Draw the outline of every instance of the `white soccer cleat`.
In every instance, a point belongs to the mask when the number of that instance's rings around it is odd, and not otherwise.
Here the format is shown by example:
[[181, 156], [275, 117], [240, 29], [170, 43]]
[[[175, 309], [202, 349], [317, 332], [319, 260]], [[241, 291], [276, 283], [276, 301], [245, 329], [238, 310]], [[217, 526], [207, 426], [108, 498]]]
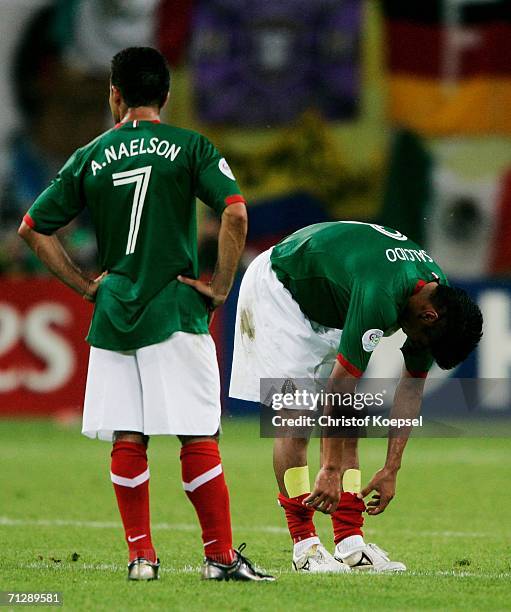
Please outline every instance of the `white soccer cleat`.
[[311, 573], [342, 573], [351, 572], [350, 568], [341, 561], [336, 560], [321, 544], [312, 544], [301, 556], [297, 557], [293, 554], [293, 569], [298, 572]]
[[369, 543], [362, 546], [358, 546], [347, 552], [341, 553], [339, 544], [335, 547], [334, 557], [337, 561], [342, 562], [347, 565], [353, 570], [359, 571], [382, 572], [401, 572], [406, 571], [406, 567], [403, 563], [390, 560], [387, 552], [383, 550], [375, 544]]

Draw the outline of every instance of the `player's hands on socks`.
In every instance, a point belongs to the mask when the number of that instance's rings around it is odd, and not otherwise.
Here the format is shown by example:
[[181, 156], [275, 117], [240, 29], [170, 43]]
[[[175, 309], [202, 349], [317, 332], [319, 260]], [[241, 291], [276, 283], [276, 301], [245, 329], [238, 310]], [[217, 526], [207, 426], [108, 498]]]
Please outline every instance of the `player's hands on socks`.
[[375, 490], [375, 493], [367, 504], [367, 513], [371, 515], [376, 515], [383, 512], [395, 495], [396, 486], [397, 472], [386, 468], [379, 469], [371, 480], [358, 495], [361, 500]]
[[307, 506], [328, 514], [335, 512], [339, 503], [340, 497], [340, 470], [330, 468], [322, 467], [317, 474], [313, 491], [302, 503]]

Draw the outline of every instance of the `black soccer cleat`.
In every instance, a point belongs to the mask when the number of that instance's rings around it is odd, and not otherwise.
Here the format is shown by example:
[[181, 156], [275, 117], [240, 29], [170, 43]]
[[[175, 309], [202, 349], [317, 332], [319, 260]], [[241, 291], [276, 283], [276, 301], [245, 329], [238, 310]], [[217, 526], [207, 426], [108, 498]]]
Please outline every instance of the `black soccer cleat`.
[[139, 557], [130, 562], [128, 566], [128, 580], [143, 581], [158, 580], [158, 573], [160, 566], [160, 562], [158, 558], [156, 563], [151, 562], [145, 558]]
[[234, 551], [236, 556], [232, 564], [222, 564], [207, 558], [205, 558], [202, 570], [202, 579], [207, 580], [227, 581], [231, 580], [240, 581], [275, 581], [274, 577], [263, 573], [255, 569], [251, 561], [240, 553], [246, 548], [246, 544], [244, 543], [239, 546], [239, 549]]

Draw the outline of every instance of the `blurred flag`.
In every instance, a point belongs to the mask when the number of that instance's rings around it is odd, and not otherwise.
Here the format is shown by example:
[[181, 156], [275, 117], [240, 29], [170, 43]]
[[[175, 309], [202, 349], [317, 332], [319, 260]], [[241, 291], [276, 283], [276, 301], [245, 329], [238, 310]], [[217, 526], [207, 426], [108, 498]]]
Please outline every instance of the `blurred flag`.
[[381, 217], [379, 222], [390, 227], [394, 227], [421, 245], [424, 241], [424, 218], [429, 208], [431, 201], [431, 177], [432, 158], [422, 139], [414, 133], [404, 130], [395, 132], [392, 139]]
[[424, 246], [442, 267], [448, 276], [459, 279], [473, 279], [488, 275], [493, 276], [511, 273], [511, 163], [506, 156], [506, 144], [488, 143], [482, 152], [481, 139], [428, 141], [408, 131], [398, 131], [393, 137], [383, 205], [379, 222], [397, 229]]
[[428, 250], [441, 266], [447, 275], [459, 279], [475, 279], [492, 274], [491, 265], [492, 250], [495, 246], [497, 212], [500, 195], [500, 177], [492, 173], [473, 178], [443, 165], [438, 160], [432, 175], [432, 187], [433, 205], [429, 211], [425, 225], [425, 244]]
[[511, 6], [509, 0], [427, 0], [412, 2], [408, 0], [383, 0], [387, 42], [390, 100], [389, 105], [390, 117], [393, 122], [428, 135], [466, 134], [511, 134], [511, 23]]
[[493, 241], [490, 256], [490, 269], [493, 275], [498, 276], [511, 276], [511, 167], [505, 174], [500, 183], [495, 234], [495, 240]]
[[183, 61], [186, 49], [189, 42], [191, 31], [193, 0], [160, 0], [157, 10], [156, 21], [156, 39], [158, 48], [166, 57], [171, 66], [177, 66]]
[[86, 71], [101, 73], [108, 70], [112, 56], [125, 47], [150, 45], [154, 47], [155, 13], [158, 0], [59, 0], [57, 4], [58, 9], [56, 23], [57, 36], [65, 46], [67, 61], [72, 65], [77, 66]]
[[359, 45], [362, 3], [358, 0], [281, 0], [277, 2], [266, 0], [203, 0], [197, 3], [193, 32], [192, 55], [194, 75], [195, 97], [200, 118], [207, 122], [249, 126], [276, 125], [290, 121], [309, 108], [314, 108], [330, 119], [352, 118], [358, 111], [359, 85]]

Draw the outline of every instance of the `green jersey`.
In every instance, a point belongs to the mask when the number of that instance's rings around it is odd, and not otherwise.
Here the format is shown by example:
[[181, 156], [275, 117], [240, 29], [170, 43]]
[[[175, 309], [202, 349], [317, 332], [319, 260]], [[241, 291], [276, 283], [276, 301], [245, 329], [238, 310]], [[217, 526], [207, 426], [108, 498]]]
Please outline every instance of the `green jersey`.
[[[411, 296], [427, 282], [436, 281], [447, 284], [447, 280], [440, 268], [425, 251], [398, 231], [378, 225], [355, 222], [343, 221], [313, 225], [299, 230], [276, 245], [272, 251], [271, 263], [279, 279], [289, 291], [311, 323], [342, 330], [338, 359], [352, 374], [360, 376], [367, 367], [371, 354], [383, 335], [392, 335], [400, 327], [399, 319]], [[418, 349], [408, 338], [402, 349], [408, 371], [415, 376], [424, 376], [434, 362], [429, 351]]]
[[205, 299], [194, 288], [178, 282], [177, 275], [198, 278], [196, 210], [196, 196], [220, 215], [227, 204], [245, 201], [226, 161], [206, 138], [197, 133], [156, 122], [138, 120], [119, 124], [73, 154], [50, 185], [38, 198], [25, 216], [25, 220], [37, 233], [50, 234], [68, 223], [86, 206], [89, 210], [96, 233], [101, 270], [107, 270], [108, 274], [101, 283], [87, 340], [94, 346], [118, 351], [135, 349], [162, 341], [175, 332], [208, 333], [208, 311]]

